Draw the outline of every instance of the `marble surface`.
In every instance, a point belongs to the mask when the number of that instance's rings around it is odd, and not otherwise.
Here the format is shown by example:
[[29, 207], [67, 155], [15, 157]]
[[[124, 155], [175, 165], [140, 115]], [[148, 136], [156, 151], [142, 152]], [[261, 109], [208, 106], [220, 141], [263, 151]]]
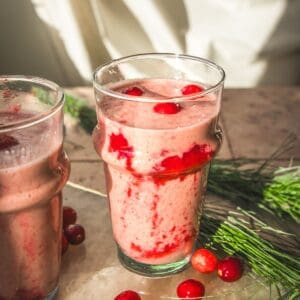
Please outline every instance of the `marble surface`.
[[[112, 239], [111, 228], [106, 198], [67, 186], [64, 190], [64, 204], [74, 207], [78, 212], [78, 221], [86, 228], [86, 241], [80, 246], [71, 246], [63, 257], [60, 285], [58, 300], [97, 299], [110, 300], [119, 292], [126, 289], [135, 289], [143, 293], [143, 300], [150, 299], [174, 299], [176, 287], [179, 281], [191, 277], [197, 278], [205, 282], [207, 286], [207, 294], [219, 296], [210, 299], [255, 299], [259, 300], [269, 299], [268, 289], [246, 276], [241, 280], [229, 286], [220, 281], [215, 275], [205, 276], [197, 274], [190, 268], [178, 275], [162, 279], [147, 279], [129, 272], [120, 266], [117, 258], [115, 245]], [[224, 98], [222, 107], [221, 122], [224, 132], [224, 143], [218, 157], [227, 159], [243, 157], [252, 158], [267, 158], [280, 144], [290, 132], [300, 134], [300, 124], [298, 118], [300, 114], [300, 87], [268, 87], [255, 89], [232, 89], [224, 91]], [[70, 181], [101, 192], [105, 194], [105, 185], [102, 164], [94, 150], [91, 138], [78, 125], [74, 119], [66, 116], [65, 120], [66, 128], [65, 148], [71, 160], [71, 170]], [[79, 87], [65, 90], [67, 92], [85, 99], [93, 107], [93, 88]], [[296, 160], [300, 159], [300, 145], [298, 141], [293, 151], [284, 153], [277, 161], [277, 165], [287, 165], [289, 157], [293, 156]], [[214, 201], [226, 201], [208, 195], [207, 203]], [[227, 292], [233, 290], [238, 291], [235, 295]]]

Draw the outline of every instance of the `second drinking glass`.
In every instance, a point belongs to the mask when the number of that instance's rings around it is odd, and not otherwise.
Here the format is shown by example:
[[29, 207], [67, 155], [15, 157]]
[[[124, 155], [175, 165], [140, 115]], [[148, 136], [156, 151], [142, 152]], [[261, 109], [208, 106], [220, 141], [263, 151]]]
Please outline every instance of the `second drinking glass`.
[[20, 76], [0, 76], [0, 299], [24, 300], [29, 299], [54, 299], [57, 294], [61, 259], [62, 209], [62, 190], [69, 176], [69, 161], [63, 149], [63, 110], [64, 96], [62, 90], [54, 83], [41, 78]]

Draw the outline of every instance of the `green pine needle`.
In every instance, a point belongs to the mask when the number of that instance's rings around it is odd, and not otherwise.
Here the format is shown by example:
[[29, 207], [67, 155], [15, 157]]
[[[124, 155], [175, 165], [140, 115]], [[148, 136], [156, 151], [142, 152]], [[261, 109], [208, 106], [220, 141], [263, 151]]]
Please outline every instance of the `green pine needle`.
[[[89, 134], [91, 134], [93, 130], [97, 123], [97, 119], [95, 110], [87, 105], [86, 100], [79, 98], [69, 94], [65, 93], [64, 112], [79, 120], [80, 126]], [[42, 103], [49, 105], [53, 105], [53, 99], [48, 92], [41, 88], [34, 87], [32, 90], [33, 94], [35, 94]]]
[[256, 166], [258, 162], [254, 160], [247, 160], [242, 159], [238, 160], [215, 160], [212, 164], [208, 180], [208, 191], [220, 196], [235, 201], [238, 205], [240, 202], [256, 204], [257, 206], [265, 209], [280, 217], [288, 216], [296, 222], [300, 224], [300, 166], [293, 166], [285, 168], [273, 168], [269, 165], [268, 167], [265, 166], [263, 171]]
[[91, 134], [97, 123], [97, 119], [95, 110], [86, 105], [85, 101], [79, 98], [73, 96], [69, 94], [65, 94], [65, 99], [64, 112], [70, 114], [71, 116], [79, 119], [79, 123], [82, 128], [88, 133]]
[[295, 221], [300, 224], [300, 166], [296, 166], [298, 167], [280, 168], [274, 172], [274, 176], [271, 182], [267, 184], [264, 189], [263, 194], [262, 200], [260, 204], [261, 207], [267, 207], [274, 211], [278, 216], [282, 217], [282, 215], [287, 214]]
[[259, 233], [264, 231], [276, 237], [290, 234], [271, 228], [267, 224], [256, 218], [253, 212], [248, 212], [239, 208], [237, 213], [230, 211], [227, 218], [221, 221], [216, 218], [216, 212], [208, 209], [205, 216], [203, 218], [200, 233], [200, 240], [206, 241], [206, 245], [210, 247], [216, 247], [220, 248], [226, 253], [230, 255], [237, 255], [243, 258], [248, 264], [254, 273], [265, 278], [271, 284], [279, 284], [284, 291], [294, 291], [288, 299], [293, 299], [292, 295], [300, 296], [300, 256], [296, 257], [289, 254], [280, 249], [271, 242], [260, 237]]

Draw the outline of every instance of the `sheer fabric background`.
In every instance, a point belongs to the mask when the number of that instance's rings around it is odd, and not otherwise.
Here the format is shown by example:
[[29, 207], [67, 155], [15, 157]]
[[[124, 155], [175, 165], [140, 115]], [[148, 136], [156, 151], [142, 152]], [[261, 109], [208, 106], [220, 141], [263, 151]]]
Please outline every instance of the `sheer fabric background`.
[[247, 87], [264, 84], [300, 84], [300, 0], [139, 0], [21, 0], [3, 0], [0, 14], [1, 26], [0, 33], [1, 38], [0, 57], [2, 62], [0, 68], [0, 73], [19, 73], [43, 76], [56, 81], [63, 85], [81, 85], [90, 83], [92, 71], [99, 65], [113, 58], [144, 52], [175, 52], [199, 56], [213, 60], [226, 70], [227, 76], [226, 85], [233, 87]]

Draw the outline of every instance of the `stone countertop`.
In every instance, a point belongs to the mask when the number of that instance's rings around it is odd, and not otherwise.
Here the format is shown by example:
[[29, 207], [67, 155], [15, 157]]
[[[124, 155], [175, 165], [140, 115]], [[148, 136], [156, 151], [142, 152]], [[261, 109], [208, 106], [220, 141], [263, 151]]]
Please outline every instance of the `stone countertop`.
[[[239, 281], [229, 286], [216, 279], [216, 275], [202, 276], [189, 269], [177, 275], [162, 279], [148, 279], [131, 273], [121, 267], [117, 259], [115, 245], [112, 239], [111, 229], [106, 199], [97, 195], [68, 186], [64, 190], [64, 204], [74, 207], [78, 212], [78, 220], [86, 229], [86, 240], [81, 246], [70, 246], [67, 252], [63, 257], [59, 296], [58, 300], [97, 299], [110, 300], [122, 290], [131, 289], [144, 292], [143, 299], [157, 300], [162, 295], [174, 296], [177, 283], [185, 278], [192, 277], [200, 278], [206, 285], [208, 293], [215, 293], [218, 289], [219, 297], [210, 299], [250, 299], [250, 294], [256, 293], [255, 299], [269, 299], [268, 291], [258, 283], [246, 276]], [[225, 89], [222, 104], [221, 123], [224, 133], [224, 141], [218, 157], [224, 159], [245, 157], [264, 159], [270, 156], [274, 151], [291, 132], [300, 136], [300, 87], [264, 87], [252, 89]], [[67, 115], [65, 119], [66, 128], [65, 149], [71, 161], [71, 170], [70, 181], [101, 192], [105, 194], [105, 186], [101, 160], [94, 151], [91, 137], [80, 128], [76, 121]], [[296, 162], [300, 161], [300, 140], [298, 140], [293, 150], [282, 154], [275, 162], [280, 166], [287, 166], [292, 156]], [[88, 87], [78, 87], [70, 89], [65, 89], [67, 93], [86, 99], [90, 105], [94, 106], [93, 89]], [[224, 295], [227, 290], [238, 290], [238, 295]], [[224, 200], [208, 195], [207, 201], [211, 202]]]

